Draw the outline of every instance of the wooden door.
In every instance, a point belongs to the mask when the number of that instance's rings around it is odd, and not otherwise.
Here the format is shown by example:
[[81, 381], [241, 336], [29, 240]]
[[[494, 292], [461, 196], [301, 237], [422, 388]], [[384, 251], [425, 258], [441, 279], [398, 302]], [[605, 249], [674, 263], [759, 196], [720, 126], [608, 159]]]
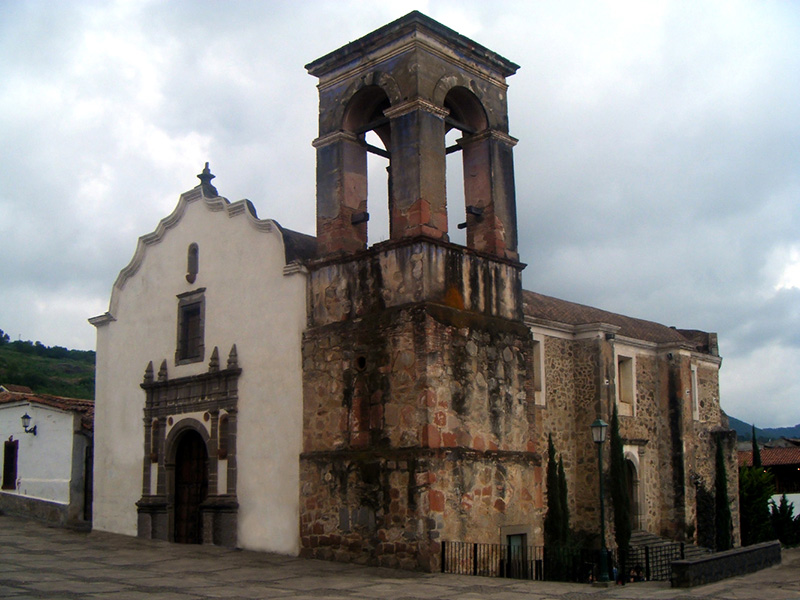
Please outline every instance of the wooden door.
[[176, 453], [175, 474], [174, 539], [176, 543], [191, 543], [198, 544], [202, 543], [202, 515], [200, 505], [206, 499], [208, 490], [208, 458], [205, 442], [197, 432], [190, 430], [183, 434], [179, 440]]

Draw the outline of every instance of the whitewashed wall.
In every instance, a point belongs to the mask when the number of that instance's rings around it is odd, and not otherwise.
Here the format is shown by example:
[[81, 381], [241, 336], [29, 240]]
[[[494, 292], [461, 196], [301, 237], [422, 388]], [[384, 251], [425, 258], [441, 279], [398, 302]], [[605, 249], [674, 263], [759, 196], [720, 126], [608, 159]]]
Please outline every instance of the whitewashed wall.
[[[17, 489], [3, 492], [32, 498], [46, 500], [66, 505], [70, 503], [70, 481], [72, 473], [73, 443], [75, 426], [75, 414], [53, 408], [25, 402], [20, 404], [5, 405], [0, 408], [0, 439], [7, 441], [11, 437], [19, 441], [17, 461]], [[32, 417], [30, 428], [36, 426], [37, 434], [24, 433], [20, 418], [26, 413]]]
[[[97, 326], [97, 373], [95, 431], [94, 529], [137, 535], [136, 501], [142, 496], [143, 410], [146, 395], [140, 386], [147, 363], [152, 360], [156, 371], [166, 357], [170, 379], [206, 372], [213, 347], [218, 346], [222, 368], [233, 344], [237, 345], [240, 368], [237, 448], [238, 544], [244, 548], [295, 554], [299, 551], [298, 523], [299, 457], [301, 450], [302, 406], [301, 338], [306, 322], [305, 298], [306, 280], [303, 272], [284, 275], [285, 258], [282, 235], [275, 223], [256, 219], [241, 202], [228, 206], [221, 201], [198, 198], [196, 192], [183, 195], [174, 213], [162, 221], [155, 232], [141, 239], [132, 263], [121, 274], [113, 290], [109, 313], [105, 319], [91, 319]], [[177, 295], [205, 287], [205, 361], [175, 367], [178, 305]], [[191, 243], [199, 244], [199, 271], [195, 283], [186, 282], [187, 252]]]

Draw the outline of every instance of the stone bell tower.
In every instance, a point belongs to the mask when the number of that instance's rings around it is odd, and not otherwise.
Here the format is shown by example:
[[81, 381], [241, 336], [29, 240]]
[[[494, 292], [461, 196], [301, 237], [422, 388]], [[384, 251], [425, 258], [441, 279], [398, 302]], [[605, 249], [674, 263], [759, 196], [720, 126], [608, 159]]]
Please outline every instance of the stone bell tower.
[[[317, 231], [319, 258], [310, 265], [308, 325], [303, 344], [304, 394], [304, 451], [301, 457], [301, 536], [303, 555], [427, 570], [438, 569], [442, 540], [505, 543], [508, 532], [532, 531], [533, 514], [541, 504], [541, 471], [532, 405], [532, 336], [522, 321], [521, 270], [518, 256], [512, 149], [516, 141], [508, 133], [506, 78], [518, 70], [515, 64], [416, 11], [307, 65], [309, 73], [319, 78], [319, 137], [313, 142], [317, 152]], [[368, 248], [367, 152], [389, 158], [390, 239]], [[446, 155], [458, 151], [463, 154], [467, 247], [449, 243], [445, 181]], [[452, 147], [446, 147], [445, 134], [454, 127], [463, 134]], [[364, 134], [374, 130], [385, 148], [367, 145]]]

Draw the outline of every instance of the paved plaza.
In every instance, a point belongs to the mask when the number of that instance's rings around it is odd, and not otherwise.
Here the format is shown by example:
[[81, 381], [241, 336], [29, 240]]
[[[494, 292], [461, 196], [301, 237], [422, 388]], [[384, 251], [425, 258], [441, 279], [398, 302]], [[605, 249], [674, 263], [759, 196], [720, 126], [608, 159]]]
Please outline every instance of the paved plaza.
[[395, 600], [438, 599], [466, 600], [489, 598], [501, 600], [661, 599], [800, 600], [800, 548], [783, 552], [783, 565], [756, 573], [696, 588], [681, 590], [671, 589], [667, 583], [655, 582], [596, 588], [586, 585], [523, 581], [439, 574], [426, 574], [294, 558], [271, 554], [203, 546], [180, 545], [97, 532], [83, 533], [51, 527], [38, 522], [0, 515], [0, 598], [25, 599], [85, 599], [121, 600], [162, 599], [166, 600], [225, 599], [391, 599]]

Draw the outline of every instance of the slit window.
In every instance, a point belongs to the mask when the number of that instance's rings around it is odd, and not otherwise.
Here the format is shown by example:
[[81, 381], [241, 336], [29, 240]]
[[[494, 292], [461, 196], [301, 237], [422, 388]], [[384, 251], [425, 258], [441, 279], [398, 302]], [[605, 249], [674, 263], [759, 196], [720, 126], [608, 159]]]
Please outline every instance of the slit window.
[[199, 246], [195, 243], [191, 243], [188, 249], [187, 262], [187, 269], [186, 280], [190, 283], [194, 283], [199, 271]]
[[533, 345], [533, 356], [532, 354], [533, 367], [532, 371], [533, 375], [534, 403], [539, 406], [543, 406], [546, 404], [545, 395], [544, 370], [544, 344], [543, 339], [538, 339], [534, 336]]
[[691, 365], [691, 391], [692, 413], [694, 420], [700, 420], [699, 407], [699, 400], [698, 377], [698, 370], [697, 365]]

